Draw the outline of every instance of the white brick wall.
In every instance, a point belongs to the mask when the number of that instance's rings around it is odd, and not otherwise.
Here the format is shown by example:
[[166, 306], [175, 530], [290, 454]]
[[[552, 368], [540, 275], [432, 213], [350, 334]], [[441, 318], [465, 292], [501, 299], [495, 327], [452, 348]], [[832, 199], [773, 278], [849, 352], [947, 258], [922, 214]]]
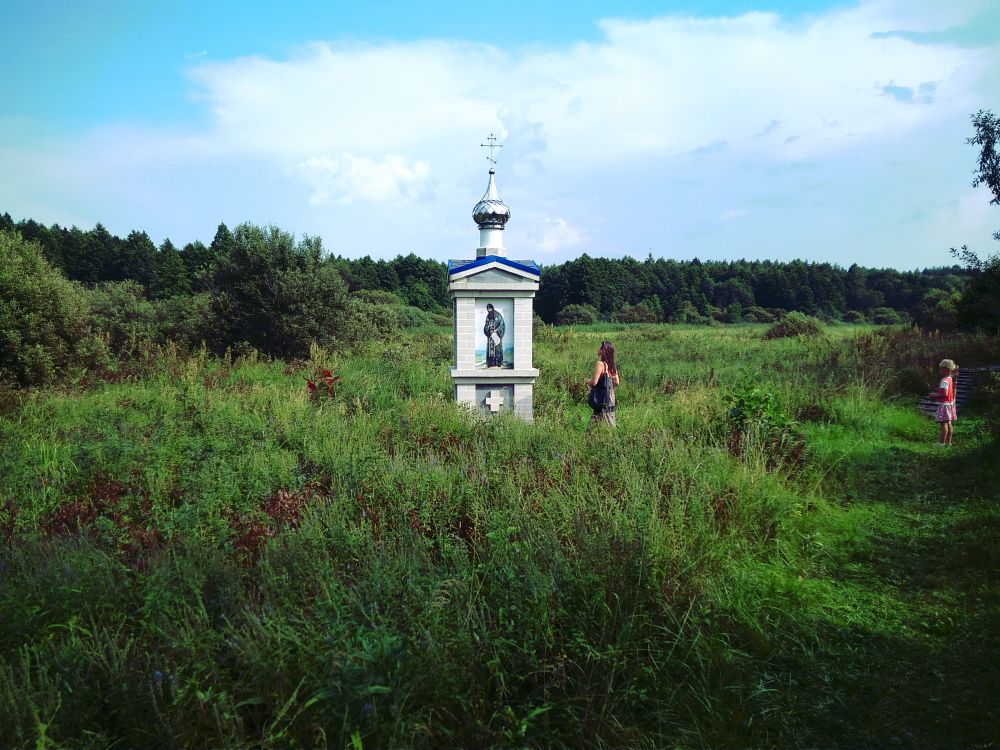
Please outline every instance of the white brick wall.
[[472, 369], [475, 365], [475, 338], [474, 334], [475, 324], [475, 298], [456, 298], [456, 323], [455, 327], [456, 337], [456, 366], [460, 369]]
[[524, 369], [532, 367], [533, 349], [532, 343], [533, 339], [532, 333], [533, 323], [533, 301], [530, 297], [514, 299], [515, 357], [515, 369]]
[[514, 383], [514, 411], [517, 416], [529, 422], [533, 421], [533, 384], [528, 383], [522, 384]]
[[456, 387], [456, 401], [459, 403], [465, 403], [476, 407], [476, 388], [475, 384], [458, 384]]

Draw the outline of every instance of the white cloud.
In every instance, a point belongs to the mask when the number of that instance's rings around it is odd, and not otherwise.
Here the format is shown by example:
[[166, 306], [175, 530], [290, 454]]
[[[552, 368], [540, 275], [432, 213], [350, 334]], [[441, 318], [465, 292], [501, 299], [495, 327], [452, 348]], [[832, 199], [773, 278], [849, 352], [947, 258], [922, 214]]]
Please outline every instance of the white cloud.
[[582, 250], [581, 245], [585, 238], [583, 231], [572, 225], [564, 218], [552, 217], [539, 219], [535, 223], [537, 233], [529, 238], [529, 244], [543, 254], [550, 254], [563, 250], [570, 250], [576, 253]]
[[320, 205], [333, 202], [350, 203], [357, 199], [380, 203], [391, 201], [406, 202], [419, 199], [427, 194], [431, 167], [427, 161], [409, 162], [399, 155], [387, 155], [380, 162], [346, 153], [337, 158], [322, 156], [309, 158], [298, 164], [292, 173], [297, 175], [313, 189], [309, 200], [311, 205]]
[[442, 146], [458, 131], [478, 133], [496, 121], [496, 99], [489, 97], [491, 72], [506, 67], [505, 55], [493, 47], [455, 42], [416, 42], [407, 44], [359, 45], [312, 44], [302, 48], [296, 57], [282, 61], [252, 57], [194, 67], [190, 74], [197, 87], [197, 96], [211, 109], [215, 134], [222, 146], [284, 158], [295, 158], [317, 153], [351, 153], [371, 157], [390, 151], [414, 154]]
[[[213, 116], [217, 146], [298, 161], [315, 153], [350, 153], [373, 159], [388, 151], [434, 161], [499, 124], [509, 139], [501, 158], [563, 169], [592, 167], [626, 158], [678, 155], [721, 141], [740, 152], [798, 159], [852, 146], [858, 139], [892, 136], [957, 109], [968, 109], [976, 71], [985, 63], [978, 53], [957, 47], [920, 45], [900, 38], [871, 36], [896, 27], [907, 18], [902, 5], [870, 3], [789, 26], [776, 14], [756, 12], [729, 18], [671, 16], [641, 21], [603, 20], [604, 41], [561, 48], [506, 51], [489, 45], [442, 41], [376, 45], [311, 44], [287, 61], [252, 57], [194, 67], [191, 75]], [[934, 106], [916, 109], [884, 91], [925, 91], [931, 82]]]

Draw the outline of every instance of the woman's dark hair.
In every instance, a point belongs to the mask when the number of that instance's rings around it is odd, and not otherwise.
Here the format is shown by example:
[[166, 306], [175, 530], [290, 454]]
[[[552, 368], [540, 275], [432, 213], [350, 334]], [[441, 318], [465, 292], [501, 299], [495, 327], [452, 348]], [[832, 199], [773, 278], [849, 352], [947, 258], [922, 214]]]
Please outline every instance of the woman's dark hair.
[[613, 345], [610, 341], [605, 340], [602, 343], [599, 350], [599, 354], [600, 360], [606, 364], [609, 373], [613, 374], [617, 374], [617, 367], [615, 357], [615, 349]]

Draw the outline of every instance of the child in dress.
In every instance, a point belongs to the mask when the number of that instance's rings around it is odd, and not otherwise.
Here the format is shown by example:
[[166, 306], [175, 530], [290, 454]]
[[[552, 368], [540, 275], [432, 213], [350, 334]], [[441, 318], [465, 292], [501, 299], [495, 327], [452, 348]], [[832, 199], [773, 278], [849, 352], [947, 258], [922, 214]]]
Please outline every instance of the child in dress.
[[957, 421], [956, 400], [956, 388], [954, 374], [959, 368], [952, 359], [943, 359], [939, 365], [939, 371], [941, 378], [937, 390], [931, 395], [940, 403], [934, 419], [941, 424], [941, 428], [939, 445], [948, 446], [952, 444], [953, 432], [953, 422]]

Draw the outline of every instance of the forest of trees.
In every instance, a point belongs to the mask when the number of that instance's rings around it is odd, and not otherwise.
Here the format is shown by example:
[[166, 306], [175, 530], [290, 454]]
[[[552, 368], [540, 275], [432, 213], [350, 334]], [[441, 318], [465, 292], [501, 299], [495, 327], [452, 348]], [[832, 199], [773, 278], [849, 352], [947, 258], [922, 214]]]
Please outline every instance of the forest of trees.
[[614, 260], [585, 256], [544, 270], [536, 307], [542, 318], [550, 322], [589, 312], [598, 318], [631, 322], [658, 321], [700, 323], [716, 320], [727, 322], [767, 322], [782, 311], [799, 311], [829, 320], [844, 319], [856, 322], [863, 320], [887, 323], [913, 319], [929, 324], [947, 325], [945, 318], [954, 316], [954, 306], [965, 281], [965, 271], [958, 266], [905, 273], [890, 269], [866, 269], [853, 264], [848, 270], [826, 263], [754, 261], [714, 262], [664, 260], [649, 258], [642, 262], [629, 258]]
[[[783, 311], [799, 311], [825, 319], [885, 323], [912, 321], [935, 328], [947, 328], [955, 322], [957, 302], [970, 271], [958, 265], [905, 273], [893, 269], [843, 268], [825, 263], [754, 261], [717, 262], [593, 258], [585, 254], [578, 259], [544, 268], [535, 309], [546, 323], [584, 323], [602, 320], [626, 322], [768, 322]], [[8, 213], [0, 216], [0, 229], [12, 230], [41, 246], [46, 259], [69, 279], [91, 285], [103, 282], [133, 281], [141, 286], [146, 299], [157, 300], [210, 292], [222, 282], [218, 266], [233, 253], [233, 232], [221, 223], [209, 245], [197, 240], [178, 248], [168, 238], [158, 248], [145, 231], [134, 231], [122, 239], [99, 224], [92, 230], [43, 225], [30, 219], [15, 222]], [[366, 291], [391, 293], [398, 302], [432, 313], [448, 311], [447, 265], [411, 254], [390, 260], [351, 259], [323, 254], [320, 238], [306, 237], [301, 242], [315, 257], [314, 268], [337, 271], [350, 292]]]

